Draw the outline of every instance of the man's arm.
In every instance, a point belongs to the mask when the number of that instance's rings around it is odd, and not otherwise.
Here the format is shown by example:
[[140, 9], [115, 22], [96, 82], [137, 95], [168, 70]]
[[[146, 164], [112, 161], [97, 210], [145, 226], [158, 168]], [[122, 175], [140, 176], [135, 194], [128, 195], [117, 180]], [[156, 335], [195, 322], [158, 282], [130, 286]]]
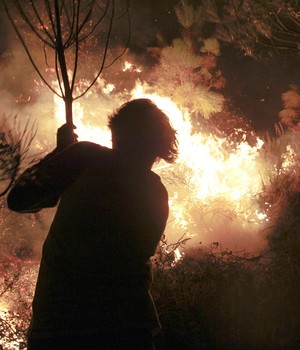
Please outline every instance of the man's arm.
[[15, 185], [10, 192], [7, 199], [8, 206], [11, 210], [23, 213], [30, 212], [36, 212], [44, 208], [50, 207], [54, 207], [57, 203], [63, 191], [69, 187], [72, 183], [82, 172], [82, 171], [95, 162], [100, 163], [106, 159], [105, 155], [108, 149], [99, 145], [89, 142], [78, 142], [68, 147], [62, 151], [51, 155], [49, 160], [43, 160], [38, 164], [36, 168], [31, 168], [25, 171], [20, 177]]
[[[38, 163], [24, 172], [19, 178], [9, 194], [7, 200], [9, 209], [19, 212], [35, 212], [46, 207], [54, 207], [57, 203], [64, 188], [69, 181], [67, 174], [69, 173], [74, 176], [71, 167], [68, 169], [68, 161], [74, 151], [64, 153], [66, 149], [77, 141], [77, 136], [73, 132], [73, 127], [66, 124], [58, 129], [57, 134], [57, 146], [54, 151], [49, 154]], [[67, 165], [66, 167], [62, 168], [63, 164]]]

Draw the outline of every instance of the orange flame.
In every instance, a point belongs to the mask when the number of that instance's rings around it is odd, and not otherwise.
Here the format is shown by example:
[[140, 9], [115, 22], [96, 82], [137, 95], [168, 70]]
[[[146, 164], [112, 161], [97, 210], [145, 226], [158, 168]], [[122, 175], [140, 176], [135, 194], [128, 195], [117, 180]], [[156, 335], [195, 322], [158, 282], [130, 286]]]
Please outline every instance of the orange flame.
[[[152, 100], [168, 115], [173, 126], [177, 131], [178, 135], [180, 155], [175, 165], [159, 164], [153, 169], [162, 176], [169, 192], [171, 212], [167, 233], [172, 239], [178, 239], [184, 231], [187, 237], [196, 237], [197, 241], [201, 241], [209, 244], [213, 240], [223, 240], [229, 245], [225, 232], [220, 235], [220, 227], [226, 232], [226, 227], [232, 231], [232, 225], [234, 225], [234, 232], [239, 231], [236, 237], [231, 237], [235, 247], [241, 249], [237, 242], [240, 235], [243, 241], [248, 241], [243, 235], [246, 229], [246, 236], [251, 231], [251, 236], [261, 240], [257, 232], [259, 228], [254, 226], [264, 224], [268, 219], [265, 213], [261, 212], [256, 201], [256, 195], [262, 190], [261, 168], [259, 151], [264, 143], [258, 138], [255, 146], [251, 146], [245, 141], [235, 146], [231, 152], [224, 149], [225, 138], [219, 138], [213, 135], [204, 135], [193, 131], [190, 114], [186, 111], [182, 111], [170, 98], [149, 92], [148, 85], [137, 82], [135, 87], [131, 93], [131, 98], [148, 98]], [[84, 115], [90, 108], [84, 108], [82, 103], [77, 100], [74, 104], [74, 120], [80, 140], [87, 140], [111, 147], [110, 132], [104, 124], [95, 126]], [[59, 125], [63, 122], [64, 114], [64, 103], [55, 96], [56, 118]], [[113, 96], [113, 89], [108, 94], [115, 103], [118, 99], [119, 105], [124, 102], [123, 97]], [[107, 113], [111, 113], [112, 107], [107, 109]], [[170, 184], [170, 173], [173, 178]], [[98, 94], [93, 91], [94, 97]]]

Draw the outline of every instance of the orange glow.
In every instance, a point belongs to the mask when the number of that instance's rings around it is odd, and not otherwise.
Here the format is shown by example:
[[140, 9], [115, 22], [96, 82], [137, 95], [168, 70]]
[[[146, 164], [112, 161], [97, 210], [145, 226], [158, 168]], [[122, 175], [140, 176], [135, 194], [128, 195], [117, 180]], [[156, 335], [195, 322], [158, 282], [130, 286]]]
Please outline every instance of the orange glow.
[[[131, 92], [131, 99], [140, 98], [148, 98], [152, 100], [168, 115], [173, 126], [177, 130], [178, 136], [180, 153], [177, 162], [172, 165], [161, 162], [155, 166], [154, 170], [160, 174], [169, 191], [171, 212], [169, 223], [166, 231], [168, 239], [175, 241], [185, 233], [186, 237], [193, 238], [194, 245], [200, 242], [209, 244], [213, 241], [225, 241], [224, 246], [238, 249], [255, 249], [262, 244], [262, 239], [259, 235], [260, 228], [268, 221], [267, 215], [261, 212], [256, 201], [256, 196], [262, 189], [262, 167], [259, 154], [263, 141], [258, 138], [255, 146], [251, 146], [245, 141], [235, 145], [230, 151], [224, 147], [225, 138], [219, 138], [213, 135], [206, 135], [199, 133], [192, 129], [191, 117], [188, 111], [182, 111], [177, 104], [168, 97], [149, 92], [148, 84], [143, 84], [138, 81], [135, 87]], [[105, 123], [94, 125], [85, 116], [89, 109], [88, 100], [84, 109], [80, 101], [74, 101], [74, 123], [77, 127], [76, 132], [81, 140], [89, 140], [111, 148], [110, 133]], [[64, 123], [64, 105], [61, 99], [54, 96], [57, 125]], [[124, 96], [113, 96], [113, 89], [108, 95], [114, 102], [114, 106], [120, 106], [124, 101]], [[116, 107], [112, 107], [106, 111], [109, 113]], [[106, 82], [101, 82], [103, 87], [107, 86]], [[228, 229], [232, 238], [228, 239]], [[92, 94], [97, 95], [94, 90]], [[174, 178], [170, 182], [170, 177]]]
[[[84, 140], [88, 140], [92, 142], [99, 143], [99, 140], [101, 140], [101, 145], [108, 147], [111, 147], [111, 137], [110, 132], [108, 128], [104, 126], [97, 126], [86, 123], [83, 122], [84, 111], [79, 101], [74, 101], [73, 104], [74, 124], [77, 126], [75, 131], [80, 141]], [[55, 115], [57, 126], [59, 126], [65, 123], [65, 108], [64, 101], [60, 98], [54, 94], [55, 111]]]

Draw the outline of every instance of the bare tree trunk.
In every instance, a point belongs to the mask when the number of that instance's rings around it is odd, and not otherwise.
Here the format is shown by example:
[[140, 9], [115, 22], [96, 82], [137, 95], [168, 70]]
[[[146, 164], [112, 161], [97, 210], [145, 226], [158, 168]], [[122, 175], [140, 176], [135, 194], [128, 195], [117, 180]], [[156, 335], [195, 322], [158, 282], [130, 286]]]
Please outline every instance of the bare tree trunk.
[[[69, 80], [68, 75], [67, 66], [65, 56], [65, 49], [62, 40], [61, 24], [60, 19], [60, 15], [58, 2], [59, 1], [55, 0], [55, 10], [56, 28], [57, 32], [56, 45], [56, 50], [57, 56], [59, 63], [62, 79], [64, 91], [64, 98], [66, 114], [66, 123], [73, 125], [72, 108], [72, 102], [73, 100], [72, 95], [72, 91]], [[59, 72], [57, 75], [59, 76]]]
[[66, 123], [70, 125], [73, 125], [73, 112], [72, 107], [73, 101], [72, 96], [67, 97], [67, 95], [64, 99], [65, 107]]

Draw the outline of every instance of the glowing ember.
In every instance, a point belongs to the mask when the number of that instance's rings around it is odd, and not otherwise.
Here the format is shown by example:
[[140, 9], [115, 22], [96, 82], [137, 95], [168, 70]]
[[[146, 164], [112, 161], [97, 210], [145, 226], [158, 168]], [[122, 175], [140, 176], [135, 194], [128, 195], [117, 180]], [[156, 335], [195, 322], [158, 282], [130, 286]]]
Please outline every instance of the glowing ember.
[[127, 61], [124, 62], [123, 72], [127, 71], [140, 73], [141, 71], [142, 73], [142, 69], [136, 65], [131, 63]]
[[288, 169], [295, 165], [296, 155], [296, 153], [292, 146], [288, 144], [286, 148], [286, 150], [282, 155], [282, 160], [281, 169], [279, 169], [283, 172]]
[[8, 284], [6, 283], [0, 284], [2, 289], [1, 291], [0, 310], [0, 343], [4, 350], [14, 350], [25, 349], [26, 336], [31, 310], [30, 312], [30, 307], [33, 295], [38, 268], [38, 264], [32, 265], [31, 263], [26, 266], [22, 266], [17, 274], [13, 270], [13, 279]]

